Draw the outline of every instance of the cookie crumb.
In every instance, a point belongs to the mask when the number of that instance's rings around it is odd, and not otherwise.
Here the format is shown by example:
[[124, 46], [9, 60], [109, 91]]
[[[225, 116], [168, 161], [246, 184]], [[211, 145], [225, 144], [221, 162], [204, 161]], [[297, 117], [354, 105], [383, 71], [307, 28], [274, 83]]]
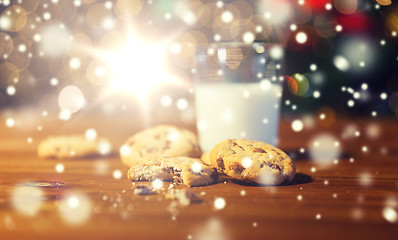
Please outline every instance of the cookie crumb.
[[166, 194], [165, 197], [166, 199], [177, 200], [180, 206], [187, 206], [191, 204], [192, 203], [198, 203], [202, 202], [202, 200], [196, 196], [195, 192], [191, 191], [174, 189], [170, 189]]
[[134, 194], [137, 195], [150, 195], [154, 194], [154, 193], [151, 188], [148, 187], [143, 185], [138, 185], [140, 186], [135, 187], [133, 191]]

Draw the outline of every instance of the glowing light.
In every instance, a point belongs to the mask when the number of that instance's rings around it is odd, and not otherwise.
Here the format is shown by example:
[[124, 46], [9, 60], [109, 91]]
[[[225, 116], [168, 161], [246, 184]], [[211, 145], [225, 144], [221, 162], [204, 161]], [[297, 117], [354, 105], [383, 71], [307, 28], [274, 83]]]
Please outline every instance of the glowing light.
[[152, 181], [152, 187], [157, 190], [160, 190], [163, 186], [163, 181], [159, 179], [156, 179]]
[[5, 122], [6, 126], [10, 128], [14, 127], [15, 125], [15, 120], [12, 118], [7, 118]]
[[321, 96], [320, 92], [316, 90], [316, 91], [313, 92], [313, 97], [315, 98], [319, 98]]
[[356, 103], [352, 100], [349, 100], [347, 103], [347, 104], [349, 107], [353, 107], [355, 104]]
[[177, 142], [181, 140], [181, 134], [180, 132], [176, 130], [171, 130], [173, 131], [168, 132], [167, 137], [167, 139], [173, 143], [173, 142]]
[[91, 215], [91, 203], [87, 197], [85, 195], [81, 194], [67, 194], [62, 200], [59, 206], [59, 209], [61, 217], [67, 223], [75, 225], [80, 224], [88, 220]]
[[71, 119], [72, 115], [72, 113], [68, 110], [61, 110], [58, 116], [59, 119], [65, 121], [67, 121]]
[[175, 83], [176, 81], [167, 71], [163, 62], [164, 56], [167, 52], [167, 43], [152, 44], [144, 42], [140, 40], [131, 33], [115, 51], [99, 51], [94, 53], [99, 57], [110, 67], [112, 74], [113, 72], [112, 80], [107, 93], [126, 91], [135, 95], [141, 100], [145, 99], [150, 90], [163, 83]]
[[270, 49], [270, 55], [273, 59], [278, 60], [282, 58], [284, 54], [284, 52], [283, 48], [279, 46], [275, 46]]
[[245, 32], [242, 37], [243, 41], [246, 43], [252, 43], [255, 39], [255, 35], [251, 32]]
[[226, 204], [226, 202], [224, 198], [220, 197], [219, 197], [215, 199], [214, 204], [214, 209], [217, 210], [221, 210], [225, 208]]
[[309, 152], [313, 161], [318, 164], [321, 165], [328, 165], [332, 164], [333, 160], [338, 158], [341, 152], [340, 144], [336, 144], [337, 140], [334, 136], [326, 134], [323, 134], [318, 136], [313, 140], [313, 144], [309, 146]]
[[181, 53], [182, 47], [180, 43], [173, 43], [170, 47], [170, 52], [173, 54], [177, 54]]
[[42, 190], [36, 187], [32, 187], [26, 186], [21, 185], [14, 188], [11, 194], [11, 203], [14, 209], [19, 212], [25, 215], [32, 216], [34, 216], [40, 209], [42, 205], [43, 198], [43, 194]]
[[386, 220], [391, 223], [396, 223], [398, 220], [398, 215], [396, 211], [396, 210], [391, 207], [385, 207], [384, 209], [383, 207], [382, 214], [385, 219]]
[[177, 100], [176, 105], [179, 110], [183, 110], [187, 109], [189, 104], [188, 103], [187, 99], [183, 98], [181, 98]]
[[291, 24], [290, 27], [291, 32], [292, 31], [296, 31], [297, 29], [297, 25], [295, 24]]
[[18, 47], [18, 51], [22, 53], [26, 52], [27, 48], [25, 44], [20, 44]]
[[16, 92], [16, 88], [13, 86], [8, 86], [6, 90], [8, 95], [12, 96], [13, 94], [14, 96]]
[[97, 133], [95, 129], [89, 128], [91, 129], [87, 129], [85, 133], [85, 135], [86, 139], [91, 140], [92, 140], [96, 139], [97, 135]]
[[196, 162], [192, 164], [191, 168], [194, 173], [200, 173], [202, 170], [202, 164], [198, 162]]
[[334, 63], [341, 71], [345, 71], [350, 70], [353, 72], [362, 72], [367, 71], [371, 69], [375, 66], [376, 61], [378, 52], [374, 49], [374, 45], [369, 38], [362, 37], [356, 36], [358, 37], [349, 37], [343, 40], [341, 44], [338, 48], [338, 55], [334, 59]]
[[370, 186], [373, 182], [372, 175], [370, 173], [366, 172], [362, 173], [361, 173], [359, 177], [359, 181], [361, 185], [366, 186]]
[[50, 84], [53, 86], [57, 86], [59, 82], [57, 78], [51, 78], [50, 80]]
[[167, 95], [166, 95], [164, 96], [160, 99], [161, 106], [162, 105], [164, 107], [170, 107], [173, 101], [171, 97]]
[[321, 214], [317, 213], [319, 214], [316, 214], [315, 218], [318, 220], [320, 220], [322, 218]]
[[101, 155], [105, 155], [109, 154], [112, 150], [112, 146], [110, 142], [104, 140], [99, 142], [97, 148], [98, 150]]
[[113, 3], [110, 1], [108, 1], [104, 3], [105, 8], [107, 9], [111, 9], [113, 7]]
[[297, 198], [298, 201], [301, 201], [303, 199], [302, 195], [298, 195]]
[[302, 121], [297, 119], [298, 120], [294, 120], [291, 125], [292, 129], [296, 132], [300, 132], [302, 130], [304, 126]]
[[131, 152], [131, 151], [130, 147], [127, 145], [122, 145], [120, 149], [120, 155], [125, 156], [129, 156]]
[[74, 6], [77, 7], [81, 6], [82, 3], [81, 0], [74, 0], [73, 3]]
[[81, 65], [81, 60], [78, 58], [74, 57], [70, 59], [69, 64], [70, 68], [73, 69], [79, 69]]
[[336, 25], [335, 29], [337, 32], [341, 32], [343, 29], [344, 28], [340, 25]]
[[253, 161], [252, 159], [248, 157], [244, 157], [241, 162], [242, 166], [245, 168], [250, 168], [252, 166], [253, 162]]
[[295, 37], [297, 42], [301, 44], [302, 44], [306, 43], [308, 38], [306, 33], [303, 32], [299, 32], [295, 35], [297, 36]]
[[363, 146], [362, 148], [362, 152], [368, 152], [368, 147], [367, 146]]
[[310, 67], [311, 72], [312, 71], [316, 71], [317, 69], [317, 65], [315, 64], [311, 64]]
[[382, 93], [381, 92], [380, 97], [382, 100], [386, 100], [387, 98], [387, 94], [386, 93]]
[[246, 191], [245, 190], [241, 190], [240, 193], [241, 196], [245, 196], [246, 195]]
[[114, 170], [112, 176], [113, 174], [113, 178], [116, 179], [121, 179], [122, 175], [123, 175], [121, 171], [119, 170]]
[[50, 12], [44, 12], [43, 15], [43, 19], [47, 21], [51, 19], [52, 16]]
[[70, 112], [70, 113], [74, 113], [80, 110], [85, 104], [85, 99], [83, 95], [83, 94], [79, 88], [75, 86], [66, 86], [66, 87], [62, 89], [58, 97], [58, 102], [59, 106], [62, 110], [66, 110]]
[[56, 163], [55, 170], [57, 173], [63, 173], [65, 169], [64, 165], [62, 163], [58, 163], [57, 165]]
[[219, 34], [215, 34], [213, 38], [215, 42], [216, 41], [217, 42], [221, 40], [221, 35]]
[[258, 5], [257, 6], [257, 11], [260, 12], [264, 12], [264, 18], [269, 22], [274, 25], [283, 24], [288, 20], [291, 15], [291, 6], [288, 2], [284, 1], [260, 1]]
[[346, 71], [349, 70], [350, 66], [350, 64], [346, 58], [342, 56], [336, 56], [333, 60], [334, 64], [338, 69], [342, 71]]
[[234, 18], [232, 13], [229, 11], [224, 11], [221, 15], [221, 19], [224, 23], [228, 23], [232, 22], [233, 18]]

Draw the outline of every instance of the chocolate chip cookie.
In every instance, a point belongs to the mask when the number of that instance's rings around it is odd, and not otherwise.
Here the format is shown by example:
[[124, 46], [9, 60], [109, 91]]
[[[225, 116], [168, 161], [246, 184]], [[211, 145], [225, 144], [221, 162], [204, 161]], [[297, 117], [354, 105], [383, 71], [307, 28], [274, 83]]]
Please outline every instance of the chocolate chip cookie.
[[50, 136], [41, 141], [38, 147], [38, 156], [41, 158], [73, 158], [88, 157], [109, 155], [112, 151], [112, 146], [109, 140], [102, 137], [98, 137], [94, 139], [88, 139], [83, 135], [61, 135], [59, 136]]
[[152, 159], [165, 156], [168, 157], [182, 156], [193, 157], [200, 157], [201, 152], [196, 135], [192, 132], [186, 129], [177, 127], [170, 125], [160, 125], [146, 129], [137, 133], [126, 141], [120, 149], [120, 154], [122, 162], [129, 167], [133, 166], [144, 159]]
[[159, 179], [165, 181], [172, 181], [177, 184], [181, 184], [192, 187], [199, 186], [208, 185], [216, 182], [218, 177], [217, 170], [213, 167], [207, 165], [199, 160], [201, 159], [185, 157], [163, 157], [139, 162], [128, 170], [128, 178], [134, 181], [151, 181], [155, 179]]
[[210, 159], [212, 166], [216, 167], [218, 171], [222, 172], [228, 176], [241, 181], [254, 182], [266, 185], [278, 185], [284, 182], [292, 181], [295, 175], [295, 166], [289, 156], [281, 150], [275, 147], [262, 142], [234, 139], [228, 139], [216, 145], [210, 152]]

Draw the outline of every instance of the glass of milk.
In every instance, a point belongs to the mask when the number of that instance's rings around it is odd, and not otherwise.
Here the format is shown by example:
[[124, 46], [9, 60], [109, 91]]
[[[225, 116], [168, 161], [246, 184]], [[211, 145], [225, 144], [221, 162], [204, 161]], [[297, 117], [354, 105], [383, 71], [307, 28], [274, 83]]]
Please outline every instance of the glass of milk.
[[210, 151], [216, 144], [228, 138], [243, 139], [262, 141], [275, 146], [278, 141], [278, 130], [282, 89], [281, 82], [283, 78], [281, 70], [283, 55], [283, 48], [278, 45], [259, 43], [248, 44], [244, 43], [215, 43], [196, 47], [195, 64], [194, 72], [195, 78], [195, 96], [196, 120], [200, 146], [204, 152]]

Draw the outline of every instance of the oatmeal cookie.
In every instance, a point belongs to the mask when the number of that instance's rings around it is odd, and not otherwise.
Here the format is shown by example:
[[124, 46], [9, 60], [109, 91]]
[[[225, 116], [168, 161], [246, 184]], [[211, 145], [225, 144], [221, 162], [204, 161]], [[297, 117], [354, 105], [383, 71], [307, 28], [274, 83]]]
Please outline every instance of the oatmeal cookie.
[[216, 169], [201, 162], [200, 159], [185, 157], [163, 157], [140, 162], [128, 170], [128, 178], [132, 179], [132, 181], [151, 181], [155, 179], [159, 179], [165, 181], [172, 181], [178, 184], [182, 184], [190, 187], [208, 185], [216, 182], [218, 177]]
[[192, 132], [186, 129], [177, 127], [170, 125], [158, 125], [158, 126], [146, 129], [137, 133], [126, 141], [120, 149], [120, 154], [122, 162], [129, 167], [133, 166], [144, 159], [152, 159], [165, 156], [168, 157], [184, 156], [191, 157], [200, 157], [201, 153], [196, 135]]
[[109, 155], [112, 151], [112, 146], [109, 140], [102, 137], [98, 137], [94, 139], [88, 139], [83, 135], [62, 135], [58, 136], [50, 136], [41, 141], [38, 147], [38, 156], [41, 158], [56, 158], [60, 159], [67, 158], [73, 158], [88, 157]]
[[280, 149], [262, 142], [234, 139], [228, 139], [216, 145], [210, 152], [210, 159], [212, 166], [216, 167], [218, 171], [222, 172], [228, 176], [241, 181], [254, 182], [266, 185], [278, 185], [284, 182], [292, 181], [295, 175], [295, 166], [289, 156]]

